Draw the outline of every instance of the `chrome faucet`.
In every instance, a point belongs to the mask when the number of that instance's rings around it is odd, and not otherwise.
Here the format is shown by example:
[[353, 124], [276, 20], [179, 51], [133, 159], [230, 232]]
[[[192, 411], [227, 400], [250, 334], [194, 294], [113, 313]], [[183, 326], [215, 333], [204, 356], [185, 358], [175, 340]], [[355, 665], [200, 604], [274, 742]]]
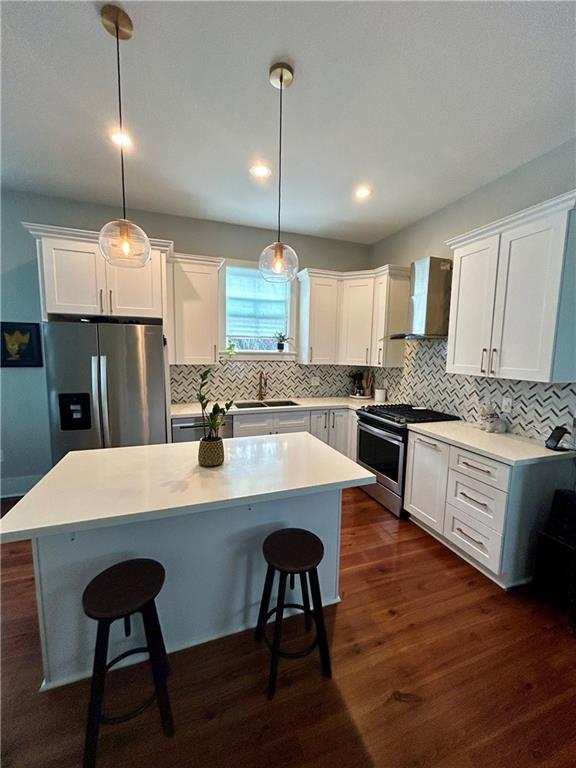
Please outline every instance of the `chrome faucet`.
[[266, 397], [267, 391], [267, 375], [262, 371], [259, 372], [258, 388], [258, 392], [257, 399], [261, 401]]

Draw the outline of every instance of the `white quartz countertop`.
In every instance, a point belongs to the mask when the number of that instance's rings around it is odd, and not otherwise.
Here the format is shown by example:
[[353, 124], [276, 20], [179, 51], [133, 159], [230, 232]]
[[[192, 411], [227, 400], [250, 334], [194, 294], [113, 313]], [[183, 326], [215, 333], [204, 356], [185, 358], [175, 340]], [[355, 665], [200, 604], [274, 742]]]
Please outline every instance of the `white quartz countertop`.
[[576, 457], [576, 451], [558, 452], [545, 448], [543, 442], [509, 433], [500, 434], [490, 433], [483, 431], [473, 424], [461, 421], [448, 421], [423, 424], [408, 425], [410, 431], [426, 435], [462, 448], [465, 448], [482, 455], [512, 465], [536, 463], [545, 460], [551, 460], [570, 459]]
[[225, 463], [219, 468], [200, 468], [197, 459], [199, 442], [193, 442], [70, 452], [7, 513], [0, 523], [1, 541], [18, 540], [68, 531], [72, 532], [154, 519], [167, 515], [184, 514], [364, 485], [375, 482], [374, 475], [307, 432], [267, 436], [224, 439]]
[[[242, 414], [262, 413], [284, 411], [311, 410], [337, 408], [347, 408], [355, 410], [367, 405], [375, 405], [375, 399], [358, 399], [351, 397], [305, 398], [287, 396], [286, 398], [268, 398], [272, 400], [290, 400], [299, 404], [295, 406], [277, 406], [246, 408], [241, 409], [234, 407], [230, 410], [230, 415], [236, 416]], [[171, 404], [171, 418], [181, 418], [199, 415], [201, 411], [199, 403], [193, 402], [181, 404]], [[257, 398], [251, 399], [243, 398], [238, 401], [256, 402]], [[220, 398], [221, 405], [225, 398]]]

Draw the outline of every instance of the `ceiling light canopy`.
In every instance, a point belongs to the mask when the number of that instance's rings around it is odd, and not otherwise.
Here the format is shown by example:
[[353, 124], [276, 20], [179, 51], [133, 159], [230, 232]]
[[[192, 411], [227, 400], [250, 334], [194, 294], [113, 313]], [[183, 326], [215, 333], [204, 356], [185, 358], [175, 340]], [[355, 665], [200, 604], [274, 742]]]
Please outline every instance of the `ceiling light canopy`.
[[259, 269], [263, 278], [270, 282], [288, 282], [295, 279], [299, 266], [298, 257], [295, 251], [289, 246], [281, 241], [281, 203], [282, 181], [282, 129], [283, 107], [283, 91], [292, 84], [294, 77], [293, 69], [290, 65], [280, 62], [271, 66], [269, 73], [270, 83], [280, 91], [279, 106], [279, 143], [278, 166], [278, 197], [277, 220], [277, 241], [270, 244], [261, 252], [259, 259]]
[[151, 257], [151, 247], [149, 239], [142, 229], [126, 218], [126, 198], [124, 156], [124, 148], [132, 143], [123, 130], [122, 100], [120, 55], [120, 40], [128, 40], [132, 38], [133, 26], [130, 17], [121, 9], [113, 5], [105, 5], [101, 10], [101, 20], [104, 27], [116, 40], [117, 87], [118, 96], [119, 130], [112, 138], [120, 147], [121, 180], [122, 192], [122, 218], [108, 222], [100, 231], [98, 240], [101, 253], [110, 264], [121, 267], [136, 268], [144, 267]]
[[262, 164], [258, 164], [253, 166], [249, 169], [250, 174], [254, 177], [261, 179], [269, 178], [272, 174], [271, 169], [267, 166]]
[[369, 186], [365, 185], [360, 185], [355, 188], [354, 193], [357, 200], [364, 200], [372, 195], [372, 190]]

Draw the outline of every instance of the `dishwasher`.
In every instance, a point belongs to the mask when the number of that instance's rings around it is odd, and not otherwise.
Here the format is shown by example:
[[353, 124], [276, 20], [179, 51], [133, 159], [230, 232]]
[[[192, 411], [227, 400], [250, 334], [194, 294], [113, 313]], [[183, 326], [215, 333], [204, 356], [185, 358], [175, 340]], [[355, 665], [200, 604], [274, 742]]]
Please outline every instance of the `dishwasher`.
[[[172, 442], [176, 443], [180, 442], [195, 441], [199, 441], [204, 435], [201, 415], [192, 417], [172, 419]], [[224, 438], [232, 437], [233, 433], [232, 425], [232, 421], [229, 417], [220, 432], [220, 436]]]

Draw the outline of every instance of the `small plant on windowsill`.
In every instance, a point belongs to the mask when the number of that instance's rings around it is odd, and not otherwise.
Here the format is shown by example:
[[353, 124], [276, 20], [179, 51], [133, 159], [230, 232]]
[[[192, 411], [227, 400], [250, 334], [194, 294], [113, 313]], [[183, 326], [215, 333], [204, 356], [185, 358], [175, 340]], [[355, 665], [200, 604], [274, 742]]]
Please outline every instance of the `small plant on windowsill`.
[[205, 391], [210, 373], [210, 369], [206, 369], [201, 375], [197, 398], [202, 410], [203, 428], [203, 437], [200, 441], [198, 459], [200, 465], [206, 467], [220, 466], [224, 460], [223, 441], [219, 434], [220, 430], [224, 425], [226, 416], [233, 404], [233, 400], [227, 401], [223, 407], [216, 403], [208, 410], [209, 398]]
[[285, 344], [291, 341], [293, 341], [292, 337], [288, 337], [285, 333], [280, 332], [273, 334], [277, 344], [277, 350], [281, 352], [284, 351]]

